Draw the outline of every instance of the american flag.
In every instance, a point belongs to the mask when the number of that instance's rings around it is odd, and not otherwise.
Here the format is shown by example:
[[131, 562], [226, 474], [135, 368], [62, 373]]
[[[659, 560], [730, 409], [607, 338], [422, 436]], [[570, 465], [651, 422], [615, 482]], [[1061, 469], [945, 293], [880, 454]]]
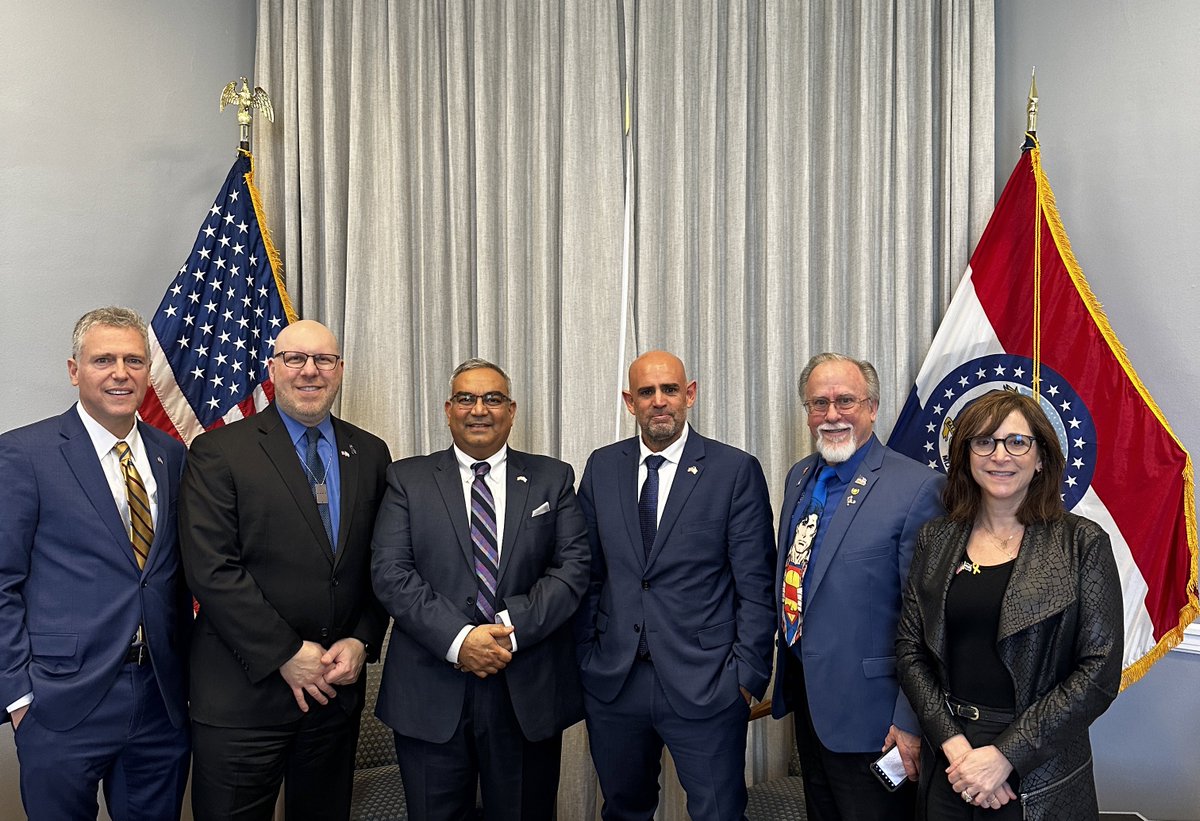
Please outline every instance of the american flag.
[[139, 411], [144, 420], [189, 444], [199, 433], [251, 415], [264, 408], [274, 397], [266, 366], [279, 331], [297, 318], [285, 290], [279, 258], [262, 217], [261, 201], [253, 182], [253, 159], [248, 152], [240, 151], [200, 230], [188, 258], [171, 283], [150, 323], [151, 387]]

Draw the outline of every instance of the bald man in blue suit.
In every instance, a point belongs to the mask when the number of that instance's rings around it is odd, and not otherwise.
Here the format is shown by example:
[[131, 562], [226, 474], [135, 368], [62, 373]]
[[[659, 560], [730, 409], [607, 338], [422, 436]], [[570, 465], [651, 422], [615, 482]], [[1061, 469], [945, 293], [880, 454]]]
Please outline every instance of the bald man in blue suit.
[[741, 820], [746, 803], [744, 764], [749, 701], [764, 694], [771, 671], [770, 658], [774, 627], [772, 591], [773, 533], [767, 486], [759, 463], [748, 453], [702, 436], [687, 425], [687, 412], [696, 399], [696, 382], [687, 379], [682, 361], [669, 353], [654, 350], [636, 359], [630, 368], [625, 403], [638, 422], [641, 435], [597, 450], [589, 459], [579, 491], [592, 549], [591, 584], [577, 620], [577, 637], [591, 750], [604, 796], [603, 819], [652, 819], [657, 803], [661, 751], [666, 743], [687, 796], [688, 814], [694, 821]]
[[[106, 307], [86, 314], [76, 326], [69, 374], [80, 401], [61, 415], [0, 435], [0, 472], [7, 488], [0, 498], [0, 700], [14, 726], [23, 804], [29, 819], [95, 819], [98, 813], [97, 790], [102, 783], [108, 814], [116, 821], [178, 819], [188, 771], [189, 749], [184, 663], [192, 624], [191, 599], [183, 583], [176, 532], [176, 497], [186, 451], [182, 444], [135, 418], [148, 384], [149, 362], [146, 326], [132, 310]], [[126, 486], [131, 468], [142, 491], [130, 493]]]

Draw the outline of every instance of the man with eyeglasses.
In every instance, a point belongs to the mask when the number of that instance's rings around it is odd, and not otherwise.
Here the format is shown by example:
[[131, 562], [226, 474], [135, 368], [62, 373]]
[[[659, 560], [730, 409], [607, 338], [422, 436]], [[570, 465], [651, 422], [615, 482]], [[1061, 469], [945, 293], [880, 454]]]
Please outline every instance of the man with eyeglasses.
[[373, 541], [372, 578], [376, 594], [394, 621], [376, 713], [393, 731], [409, 817], [415, 820], [473, 818], [478, 783], [488, 821], [550, 821], [555, 815], [563, 730], [583, 717], [570, 624], [588, 581], [589, 550], [570, 466], [555, 459], [516, 451], [507, 445], [517, 408], [509, 378], [497, 365], [475, 357], [459, 365], [452, 374], [444, 409], [453, 444], [447, 450], [395, 462], [390, 468]]
[[365, 686], [362, 664], [377, 659], [387, 619], [370, 591], [370, 539], [390, 457], [384, 441], [329, 414], [342, 382], [344, 367], [334, 335], [322, 324], [304, 319], [286, 326], [276, 338], [268, 369], [274, 388], [274, 402], [259, 414], [210, 431], [194, 440], [182, 484], [179, 510], [184, 568], [200, 607], [191, 657], [191, 704], [193, 743], [192, 809], [195, 819], [271, 819], [282, 781], [288, 819], [346, 819], [349, 813], [353, 768]]
[[[779, 632], [772, 714], [778, 719], [792, 711], [804, 782], [807, 816], [812, 821], [912, 819], [920, 744], [918, 721], [896, 681], [894, 644], [902, 593], [919, 527], [942, 511], [943, 475], [887, 448], [873, 434], [880, 393], [878, 374], [872, 364], [833, 352], [812, 357], [800, 375], [799, 392], [817, 452], [794, 464], [787, 476], [781, 510], [775, 586]], [[871, 763], [896, 746], [910, 780], [891, 793], [874, 774]]]
[[33, 821], [97, 818], [97, 788], [102, 786], [108, 816], [117, 821], [171, 821], [179, 818], [187, 778], [189, 754], [185, 665], [191, 626], [191, 598], [184, 587], [177, 540], [176, 501], [185, 454], [182, 444], [138, 419], [136, 413], [150, 383], [147, 325], [129, 308], [107, 307], [88, 312], [76, 324], [67, 370], [79, 400], [63, 414], [0, 435], [0, 472], [5, 486], [0, 502], [0, 716], [12, 721], [20, 774], [20, 792], [26, 816]]

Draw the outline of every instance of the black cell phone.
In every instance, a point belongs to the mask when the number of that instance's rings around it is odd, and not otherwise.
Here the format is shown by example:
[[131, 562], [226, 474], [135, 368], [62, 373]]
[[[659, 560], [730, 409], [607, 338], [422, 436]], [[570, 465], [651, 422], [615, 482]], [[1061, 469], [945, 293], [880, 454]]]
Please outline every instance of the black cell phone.
[[894, 791], [900, 787], [907, 778], [906, 772], [897, 746], [893, 746], [876, 761], [871, 764], [871, 769], [877, 777], [889, 791]]

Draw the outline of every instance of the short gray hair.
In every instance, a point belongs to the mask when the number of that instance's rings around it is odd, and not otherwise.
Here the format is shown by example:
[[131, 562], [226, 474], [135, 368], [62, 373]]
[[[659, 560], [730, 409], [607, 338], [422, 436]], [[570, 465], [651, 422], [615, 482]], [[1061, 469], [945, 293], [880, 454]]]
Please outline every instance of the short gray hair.
[[473, 357], [459, 364], [454, 370], [449, 379], [449, 391], [452, 396], [454, 391], [453, 385], [456, 377], [465, 372], [478, 369], [490, 369], [501, 375], [505, 382], [507, 395], [512, 399], [512, 382], [504, 370], [494, 363], [478, 357]]
[[146, 353], [149, 358], [149, 346], [147, 325], [138, 313], [128, 308], [116, 306], [109, 306], [92, 310], [84, 314], [75, 325], [72, 338], [72, 358], [78, 360], [81, 351], [84, 337], [95, 325], [119, 328], [130, 328], [136, 330], [142, 338]]
[[823, 352], [812, 357], [801, 372], [798, 382], [798, 389], [801, 400], [806, 400], [806, 387], [812, 373], [818, 366], [833, 362], [850, 362], [858, 368], [866, 382], [868, 397], [878, 409], [880, 398], [880, 384], [878, 374], [875, 368], [869, 361], [856, 359], [843, 354], [832, 352]]

